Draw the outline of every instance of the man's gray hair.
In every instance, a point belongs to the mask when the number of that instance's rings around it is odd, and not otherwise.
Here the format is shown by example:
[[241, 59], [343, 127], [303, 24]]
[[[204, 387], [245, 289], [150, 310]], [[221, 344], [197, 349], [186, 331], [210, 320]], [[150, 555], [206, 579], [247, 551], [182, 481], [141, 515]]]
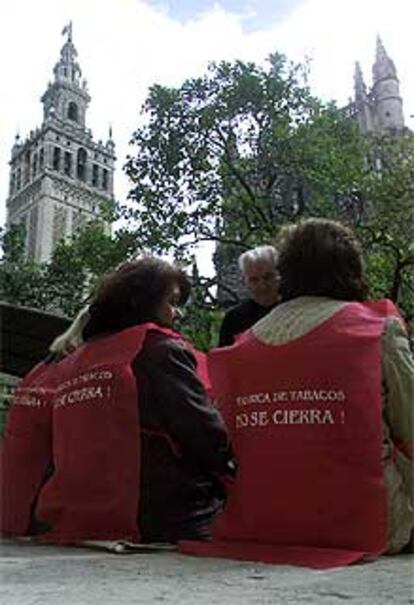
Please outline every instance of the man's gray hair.
[[268, 245], [263, 245], [254, 248], [243, 253], [239, 257], [238, 261], [241, 272], [245, 274], [247, 266], [252, 264], [258, 261], [266, 261], [272, 264], [276, 268], [277, 263], [278, 259], [278, 253], [276, 249], [272, 246]]

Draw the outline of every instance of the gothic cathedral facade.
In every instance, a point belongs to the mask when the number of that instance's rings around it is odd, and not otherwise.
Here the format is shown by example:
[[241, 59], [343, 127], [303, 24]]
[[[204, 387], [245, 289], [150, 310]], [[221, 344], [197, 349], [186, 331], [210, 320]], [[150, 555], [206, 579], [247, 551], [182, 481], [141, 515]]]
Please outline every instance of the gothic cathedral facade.
[[53, 71], [54, 79], [48, 86], [41, 99], [43, 106], [43, 121], [40, 127], [31, 132], [23, 143], [17, 135], [11, 154], [9, 195], [7, 201], [7, 226], [18, 223], [25, 225], [27, 254], [39, 262], [49, 261], [58, 240], [73, 236], [84, 222], [93, 219], [100, 219], [102, 204], [114, 204], [113, 182], [115, 159], [115, 148], [110, 128], [108, 141], [104, 144], [93, 140], [92, 131], [86, 127], [86, 111], [91, 100], [77, 60], [77, 52], [72, 40], [72, 26], [70, 23], [63, 32], [67, 37]]
[[380, 37], [378, 35], [376, 46], [376, 55], [372, 70], [372, 87], [368, 91], [365, 84], [360, 64], [356, 62], [354, 78], [354, 100], [351, 107], [351, 114], [357, 119], [360, 130], [364, 135], [371, 132], [380, 133], [400, 133], [406, 130], [403, 111], [403, 101], [400, 94], [398, 77], [394, 62], [387, 53]]

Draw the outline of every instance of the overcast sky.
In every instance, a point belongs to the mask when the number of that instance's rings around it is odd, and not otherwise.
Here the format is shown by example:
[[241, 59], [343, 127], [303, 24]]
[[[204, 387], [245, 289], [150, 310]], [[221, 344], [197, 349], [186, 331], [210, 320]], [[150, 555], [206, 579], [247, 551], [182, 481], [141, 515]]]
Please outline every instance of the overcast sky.
[[294, 60], [312, 59], [312, 89], [323, 98], [345, 103], [352, 94], [354, 62], [360, 60], [366, 81], [370, 85], [376, 35], [380, 33], [387, 51], [395, 62], [401, 83], [406, 123], [414, 129], [414, 87], [413, 0], [230, 0], [14, 0], [1, 0], [0, 5], [0, 55], [2, 59], [0, 102], [0, 226], [5, 222], [5, 203], [8, 189], [10, 152], [17, 131], [24, 140], [29, 131], [42, 123], [42, 97], [65, 39], [60, 33], [69, 20], [73, 20], [73, 38], [83, 76], [87, 79], [92, 100], [87, 115], [87, 125], [92, 128], [95, 140], [107, 138], [109, 125], [112, 124], [118, 160], [115, 181], [115, 196], [123, 202], [129, 185], [121, 170], [128, 148], [128, 140], [138, 122], [138, 111], [152, 82], [178, 86], [183, 79], [203, 73], [209, 60], [236, 59], [262, 61], [270, 52], [281, 51]]

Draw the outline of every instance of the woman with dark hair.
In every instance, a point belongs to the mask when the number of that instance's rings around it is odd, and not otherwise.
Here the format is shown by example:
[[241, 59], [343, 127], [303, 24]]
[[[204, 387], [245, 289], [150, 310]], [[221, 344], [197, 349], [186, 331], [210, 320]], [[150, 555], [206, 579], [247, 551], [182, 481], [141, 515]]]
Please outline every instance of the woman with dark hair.
[[43, 540], [68, 543], [90, 540], [124, 540], [148, 542], [175, 542], [182, 538], [208, 538], [213, 517], [223, 506], [225, 498], [224, 477], [234, 474], [234, 465], [227, 433], [219, 412], [210, 404], [202, 380], [201, 358], [179, 334], [171, 329], [179, 311], [178, 307], [187, 300], [190, 290], [189, 280], [182, 271], [166, 262], [148, 256], [136, 261], [127, 263], [101, 280], [88, 310], [83, 310], [69, 331], [56, 340], [51, 348], [55, 356], [64, 357], [55, 365], [52, 408], [53, 426], [53, 474], [42, 486], [32, 506], [34, 513], [31, 530], [42, 534]]
[[285, 227], [282, 231], [280, 241], [281, 250], [279, 261], [282, 267], [283, 277], [281, 285], [281, 294], [283, 302], [303, 296], [314, 296], [346, 301], [363, 301], [367, 293], [367, 287], [363, 275], [363, 269], [362, 250], [359, 242], [351, 230], [345, 226], [337, 222], [321, 219], [309, 219], [297, 225]]
[[214, 542], [200, 549], [211, 554], [223, 552], [241, 558], [326, 565], [350, 562], [366, 554], [396, 553], [409, 544], [413, 528], [411, 464], [413, 439], [414, 365], [403, 323], [391, 301], [365, 302], [366, 288], [364, 280], [361, 247], [350, 229], [338, 223], [322, 219], [309, 219], [283, 230], [278, 244], [281, 303], [251, 328], [233, 348], [213, 351], [209, 360], [213, 390], [217, 392], [218, 403], [229, 428], [241, 472], [229, 492], [229, 501], [213, 532]]
[[186, 302], [189, 296], [191, 285], [184, 272], [164, 261], [151, 257], [145, 257], [138, 261], [123, 264], [118, 270], [104, 277], [100, 284], [89, 308], [90, 318], [83, 330], [85, 341], [94, 336], [107, 332], [118, 331], [139, 324], [155, 321], [159, 324], [171, 327], [176, 316], [180, 314], [178, 308]]

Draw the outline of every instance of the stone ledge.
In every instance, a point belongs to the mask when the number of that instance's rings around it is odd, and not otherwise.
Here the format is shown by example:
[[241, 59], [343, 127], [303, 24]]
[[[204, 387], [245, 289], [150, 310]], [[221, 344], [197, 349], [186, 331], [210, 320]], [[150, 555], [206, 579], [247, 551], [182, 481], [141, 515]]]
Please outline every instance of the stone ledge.
[[406, 605], [414, 603], [414, 556], [408, 555], [381, 558], [368, 563], [327, 571], [317, 571], [297, 567], [244, 563], [221, 559], [196, 558], [169, 552], [145, 554], [116, 555], [87, 549], [19, 544], [6, 541], [1, 544], [1, 604], [6, 605], [102, 605], [156, 604], [162, 602], [175, 605], [295, 605], [337, 605], [344, 601], [357, 605]]

